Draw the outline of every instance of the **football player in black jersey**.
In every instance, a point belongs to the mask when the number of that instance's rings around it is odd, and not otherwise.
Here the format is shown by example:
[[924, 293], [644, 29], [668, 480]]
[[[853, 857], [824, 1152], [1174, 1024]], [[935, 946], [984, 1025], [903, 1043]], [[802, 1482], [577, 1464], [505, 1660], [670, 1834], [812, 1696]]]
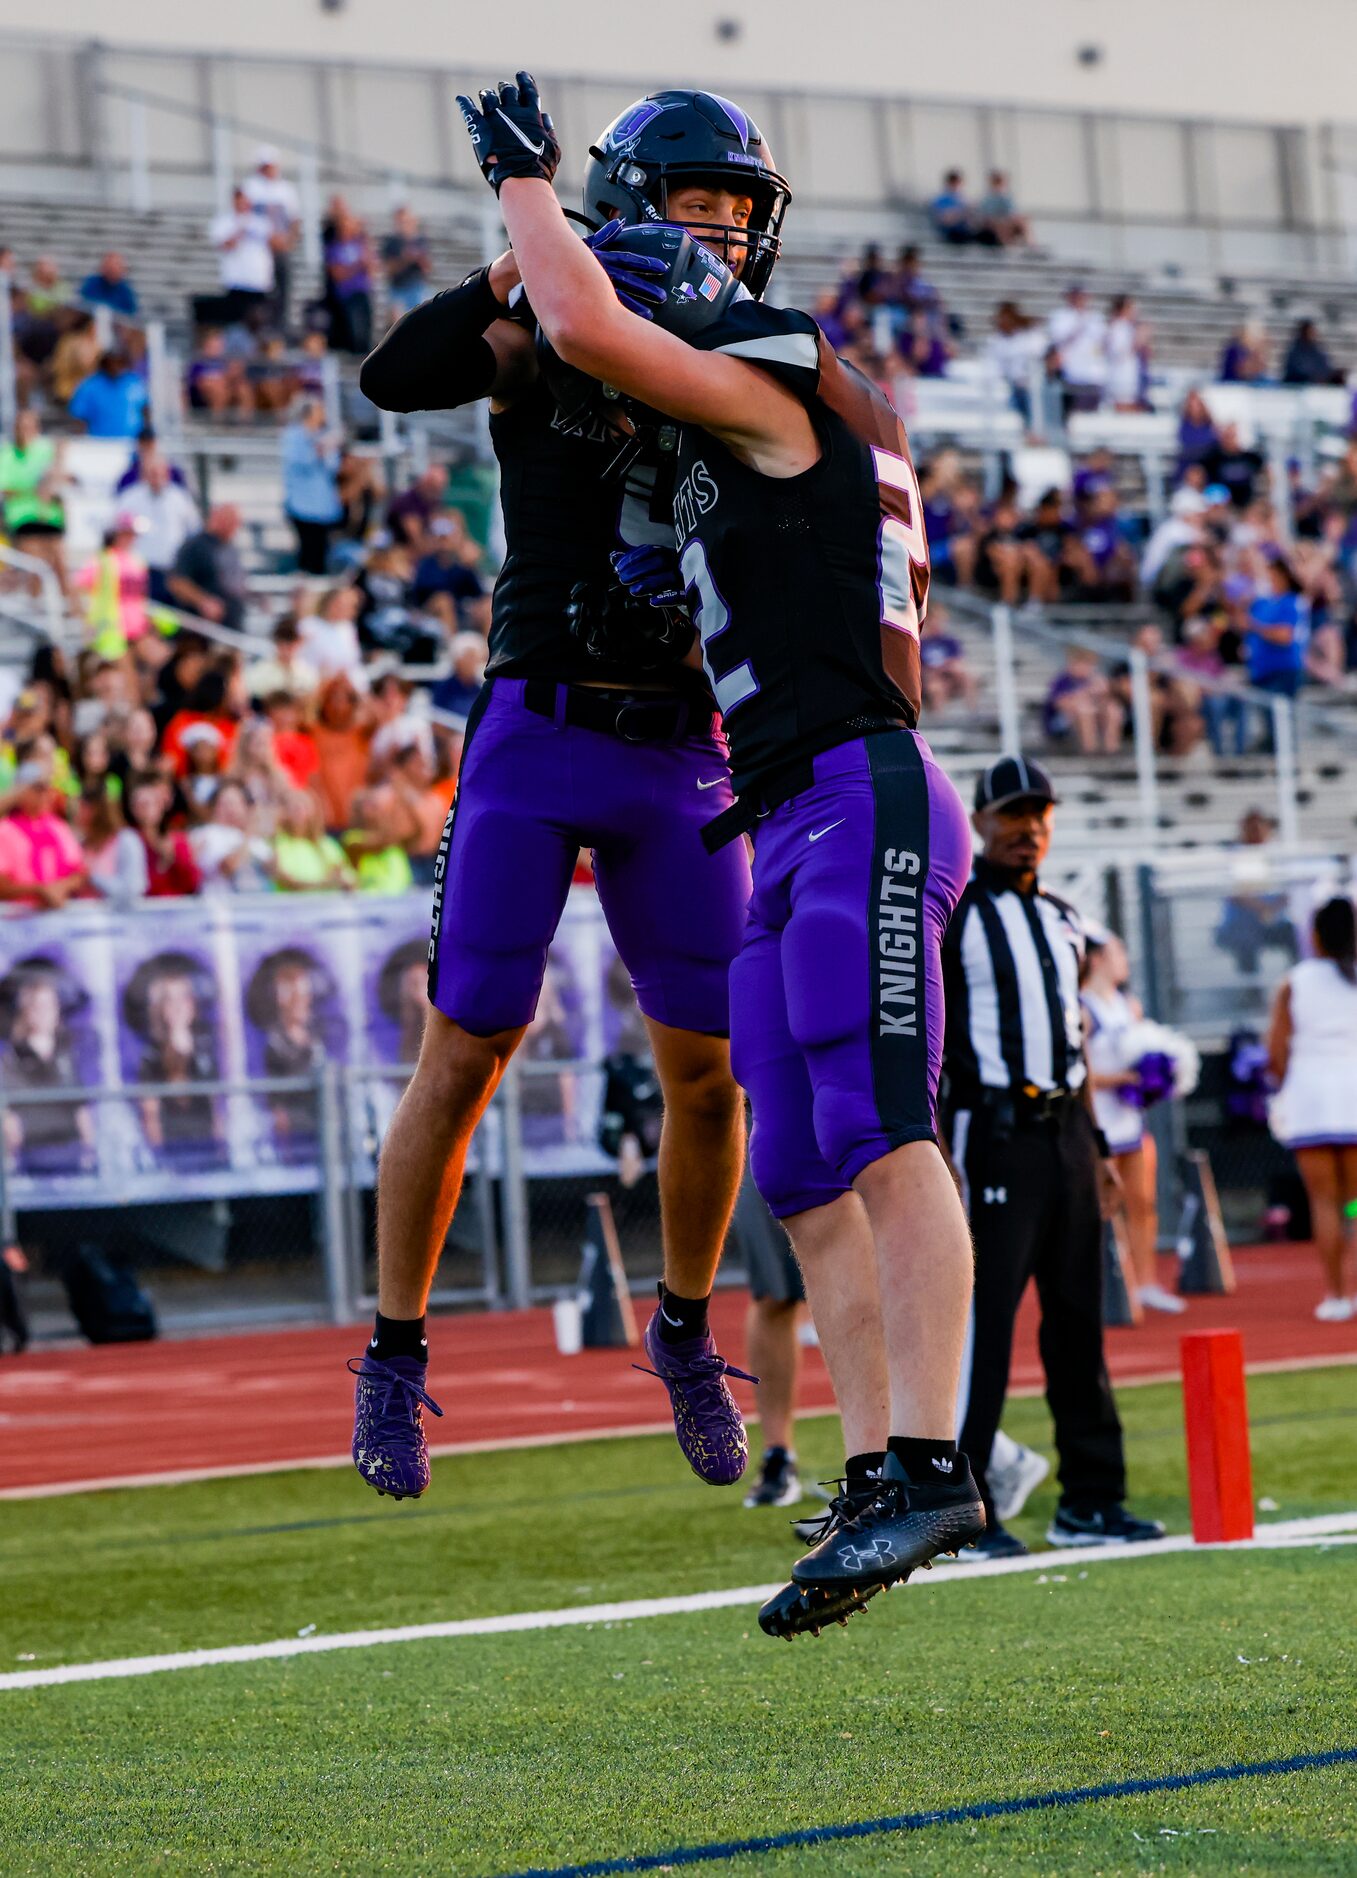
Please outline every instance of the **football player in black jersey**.
[[[848, 1477], [819, 1540], [759, 1619], [772, 1635], [814, 1630], [983, 1531], [984, 1513], [968, 1465], [953, 1441], [958, 1377], [972, 1282], [966, 1217], [936, 1137], [935, 1097], [942, 1042], [941, 937], [971, 866], [965, 808], [916, 731], [920, 691], [918, 634], [929, 571], [918, 490], [903, 429], [888, 402], [830, 351], [807, 314], [769, 309], [747, 296], [711, 246], [637, 208], [634, 225], [606, 230], [592, 252], [572, 233], [549, 186], [560, 148], [528, 74], [514, 82], [459, 102], [484, 172], [496, 190], [528, 295], [546, 338], [566, 365], [613, 389], [643, 428], [647, 411], [680, 421], [674, 500], [676, 546], [705, 665], [730, 741], [738, 806], [718, 820], [712, 839], [754, 829], [754, 890], [744, 944], [730, 978], [734, 1070], [752, 1095], [754, 1178], [794, 1239], [845, 1425]], [[598, 257], [614, 245], [666, 292], [644, 321], [619, 304]]]
[[[665, 1268], [660, 1304], [645, 1334], [648, 1360], [669, 1391], [680, 1442], [695, 1471], [715, 1485], [737, 1480], [747, 1463], [746, 1433], [708, 1329], [706, 1303], [741, 1175], [743, 1105], [728, 1065], [728, 967], [740, 943], [749, 891], [748, 862], [739, 844], [713, 857], [702, 844], [702, 825], [732, 800], [726, 753], [704, 676], [679, 662], [694, 633], [687, 621], [629, 601], [613, 576], [609, 554], [673, 539], [666, 492], [655, 488], [658, 458], [634, 454], [609, 424], [562, 409], [541, 374], [530, 320], [508, 317], [520, 279], [511, 253], [403, 317], [363, 366], [361, 385], [377, 405], [394, 410], [445, 408], [489, 397], [508, 552], [494, 594], [488, 681], [469, 718], [457, 800], [443, 835], [436, 875], [427, 1026], [418, 1068], [382, 1146], [378, 1192], [379, 1312], [374, 1338], [359, 1367], [354, 1460], [378, 1491], [417, 1495], [429, 1481], [423, 1424], [426, 1298], [459, 1191], [468, 1141], [532, 1015], [579, 848], [592, 848], [600, 901], [647, 1022], [666, 1105], [659, 1161]], [[584, 206], [595, 223], [636, 201], [701, 230], [757, 294], [768, 281], [788, 192], [761, 141], [738, 133], [725, 101], [689, 90], [637, 102], [601, 135]], [[640, 313], [658, 290], [612, 249], [607, 258], [616, 292]]]

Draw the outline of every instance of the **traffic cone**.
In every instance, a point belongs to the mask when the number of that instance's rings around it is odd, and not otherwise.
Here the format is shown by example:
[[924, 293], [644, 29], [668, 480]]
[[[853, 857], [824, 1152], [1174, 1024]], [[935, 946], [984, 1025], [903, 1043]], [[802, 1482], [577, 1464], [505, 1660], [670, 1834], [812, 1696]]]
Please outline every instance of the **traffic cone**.
[[1120, 1327], [1139, 1326], [1143, 1316], [1132, 1272], [1129, 1249], [1122, 1220], [1116, 1216], [1104, 1222], [1103, 1251], [1103, 1322], [1105, 1326]]

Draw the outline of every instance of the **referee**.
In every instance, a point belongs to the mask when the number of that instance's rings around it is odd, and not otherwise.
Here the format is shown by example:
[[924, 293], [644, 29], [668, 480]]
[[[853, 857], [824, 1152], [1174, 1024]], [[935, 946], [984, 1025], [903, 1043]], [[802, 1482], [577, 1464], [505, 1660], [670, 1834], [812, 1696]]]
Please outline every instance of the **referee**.
[[1015, 755], [993, 763], [978, 780], [973, 821], [983, 848], [948, 929], [943, 951], [946, 1018], [944, 1063], [951, 1148], [970, 1216], [976, 1259], [972, 1361], [961, 1440], [984, 1498], [988, 1525], [975, 1554], [988, 1557], [1017, 1556], [1028, 1549], [997, 1522], [983, 1462], [990, 1454], [1007, 1391], [1015, 1315], [1030, 1276], [1036, 1280], [1041, 1314], [1039, 1345], [1059, 1456], [1061, 1499], [1047, 1535], [1053, 1545], [1097, 1545], [1155, 1539], [1164, 1527], [1126, 1513], [1123, 1438], [1104, 1359], [1101, 1297], [1103, 1216], [1118, 1204], [1118, 1183], [1091, 1114], [1078, 987], [1084, 940], [1076, 912], [1040, 886], [1038, 874], [1050, 846], [1056, 797], [1040, 765]]

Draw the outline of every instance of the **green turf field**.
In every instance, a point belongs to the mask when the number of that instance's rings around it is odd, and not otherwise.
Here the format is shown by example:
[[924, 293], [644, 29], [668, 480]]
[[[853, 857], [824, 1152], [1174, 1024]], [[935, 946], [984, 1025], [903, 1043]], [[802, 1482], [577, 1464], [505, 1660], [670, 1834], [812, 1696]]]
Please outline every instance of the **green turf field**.
[[[0, 1694], [0, 1873], [30, 1874], [318, 1872], [482, 1876], [1357, 1745], [1357, 1545], [1303, 1550], [1158, 1559], [896, 1590], [846, 1629], [789, 1645], [765, 1640], [743, 1608], [618, 1624], [425, 1642]], [[691, 1479], [669, 1440], [647, 1438], [437, 1462], [432, 1495], [414, 1507], [377, 1502], [348, 1472], [318, 1472], [0, 1505], [0, 1670], [336, 1631], [754, 1585], [781, 1578], [794, 1552], [782, 1513], [755, 1514]], [[769, 1874], [1351, 1872], [1357, 1868], [1357, 1766], [1351, 1765], [740, 1858], [700, 1869]], [[1284, 1519], [1357, 1506], [1357, 1367], [1252, 1379], [1256, 1492]], [[1122, 1392], [1135, 1507], [1187, 1527], [1178, 1393], [1156, 1387]], [[834, 1461], [832, 1424], [804, 1426], [807, 1472]], [[1045, 1441], [1044, 1407], [1024, 1401], [1006, 1419], [1013, 1434]], [[1035, 1544], [1055, 1496], [1045, 1488], [1015, 1528]]]

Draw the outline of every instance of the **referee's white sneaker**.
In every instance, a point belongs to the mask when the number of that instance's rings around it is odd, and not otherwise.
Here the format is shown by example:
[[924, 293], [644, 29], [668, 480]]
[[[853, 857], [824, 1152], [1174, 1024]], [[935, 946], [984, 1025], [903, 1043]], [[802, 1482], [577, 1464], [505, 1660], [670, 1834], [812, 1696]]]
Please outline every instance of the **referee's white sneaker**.
[[1315, 1308], [1314, 1317], [1318, 1322], [1349, 1322], [1357, 1312], [1357, 1300], [1331, 1296], [1326, 1298]]
[[1050, 1462], [1039, 1453], [1005, 1435], [1002, 1430], [996, 1435], [986, 1472], [997, 1520], [1002, 1524], [1018, 1516], [1031, 1494], [1049, 1475]]
[[1062, 1503], [1057, 1509], [1046, 1534], [1049, 1544], [1060, 1548], [1120, 1545], [1157, 1540], [1165, 1535], [1163, 1523], [1134, 1517], [1120, 1504], [1098, 1507], [1071, 1507]]
[[1187, 1306], [1184, 1300], [1157, 1283], [1139, 1286], [1138, 1295], [1140, 1304], [1144, 1308], [1163, 1313], [1180, 1314], [1186, 1311]]

